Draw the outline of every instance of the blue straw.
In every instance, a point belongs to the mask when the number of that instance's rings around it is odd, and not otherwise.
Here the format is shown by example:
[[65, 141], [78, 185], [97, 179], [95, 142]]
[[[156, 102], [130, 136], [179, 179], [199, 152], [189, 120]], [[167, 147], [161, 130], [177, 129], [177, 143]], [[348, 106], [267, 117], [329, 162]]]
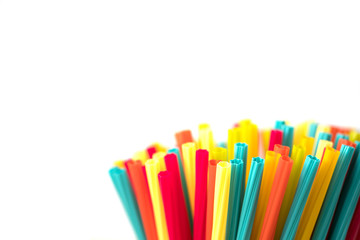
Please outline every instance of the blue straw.
[[250, 239], [251, 233], [257, 205], [260, 188], [262, 177], [264, 165], [264, 159], [258, 157], [252, 158], [252, 162], [249, 174], [247, 185], [245, 192], [244, 200], [242, 205], [237, 235], [237, 240], [246, 240]]
[[247, 164], [248, 148], [248, 145], [245, 143], [236, 143], [234, 147], [234, 155], [235, 159], [239, 159], [243, 161], [243, 170], [241, 184], [240, 202], [240, 206], [242, 206], [243, 201], [245, 192], [246, 170]]
[[308, 137], [311, 137], [315, 138], [316, 133], [318, 125], [318, 123], [312, 123], [309, 125], [308, 134], [307, 133]]
[[231, 175], [230, 186], [228, 206], [227, 220], [226, 231], [226, 239], [231, 240], [235, 240], [238, 227], [239, 219], [241, 210], [240, 206], [242, 206], [241, 192], [243, 192], [243, 184], [242, 186], [244, 164], [242, 159], [236, 159], [230, 160], [231, 168]]
[[122, 203], [127, 214], [129, 218], [136, 235], [138, 239], [142, 240], [146, 240], [146, 239], [138, 207], [133, 191], [131, 187], [127, 173], [125, 169], [120, 169], [116, 167], [110, 169], [109, 172], [111, 178]]
[[190, 225], [191, 231], [193, 228], [193, 220], [191, 216], [192, 216], [190, 205], [190, 201], [189, 198], [187, 185], [182, 162], [179, 150], [178, 148], [173, 148], [168, 150], [168, 153], [173, 153], [177, 155], [177, 158], [180, 172], [181, 182], [185, 199], [187, 210]]
[[333, 227], [330, 228], [329, 237], [331, 239], [345, 239], [346, 235], [354, 213], [360, 194], [360, 158], [359, 154], [360, 150], [360, 142], [356, 141], [356, 146], [354, 155], [351, 161], [350, 165], [344, 184], [343, 188], [341, 192], [339, 201], [337, 205], [332, 224]]
[[314, 156], [317, 151], [318, 145], [320, 140], [324, 140], [331, 141], [331, 139], [332, 135], [330, 133], [320, 132], [316, 141], [316, 143], [313, 154]]
[[345, 176], [347, 171], [352, 157], [354, 153], [354, 148], [343, 144], [340, 150], [340, 154], [336, 165], [327, 191], [319, 216], [314, 229], [313, 236], [312, 234], [313, 239], [325, 239], [327, 235], [330, 226], [340, 194], [344, 182]]
[[314, 180], [317, 171], [320, 163], [320, 160], [315, 157], [308, 155], [303, 166], [299, 180], [294, 198], [281, 236], [281, 240], [294, 239], [302, 213], [304, 208]]
[[337, 147], [337, 146], [339, 139], [344, 139], [349, 140], [349, 136], [344, 134], [339, 133], [337, 134], [336, 135], [334, 143], [334, 149], [338, 148]]
[[293, 143], [294, 129], [294, 127], [290, 126], [288, 126], [284, 125], [282, 129], [283, 133], [283, 138], [282, 145], [287, 146], [290, 148], [289, 155], [290, 157], [291, 155]]
[[277, 120], [275, 123], [274, 129], [281, 130], [282, 130], [282, 127], [286, 124], [285, 121], [281, 120]]

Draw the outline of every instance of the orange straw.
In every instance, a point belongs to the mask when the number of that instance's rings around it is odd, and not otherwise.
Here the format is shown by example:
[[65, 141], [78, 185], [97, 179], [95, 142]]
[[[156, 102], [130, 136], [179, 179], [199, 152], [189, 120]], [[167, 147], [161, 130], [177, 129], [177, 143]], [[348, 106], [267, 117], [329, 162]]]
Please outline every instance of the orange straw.
[[286, 156], [282, 156], [279, 160], [271, 191], [265, 215], [260, 237], [260, 240], [273, 239], [275, 234], [276, 226], [282, 202], [286, 189], [290, 175], [293, 163], [293, 161], [290, 157]]
[[356, 144], [348, 140], [344, 139], [340, 138], [342, 139], [339, 139], [337, 146], [337, 149], [336, 150], [340, 151], [342, 145], [346, 145], [351, 147], [356, 148]]
[[274, 148], [274, 152], [276, 152], [280, 154], [282, 156], [289, 156], [290, 148], [288, 146], [284, 146], [279, 144], [275, 144]]

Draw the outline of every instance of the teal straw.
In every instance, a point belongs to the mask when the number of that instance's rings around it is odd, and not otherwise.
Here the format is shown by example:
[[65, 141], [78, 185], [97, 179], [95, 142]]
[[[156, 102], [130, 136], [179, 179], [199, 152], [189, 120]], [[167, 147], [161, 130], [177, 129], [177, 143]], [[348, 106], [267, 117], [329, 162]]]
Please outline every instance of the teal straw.
[[231, 240], [235, 240], [238, 227], [240, 213], [241, 209], [240, 207], [242, 203], [241, 194], [243, 191], [242, 181], [243, 179], [243, 171], [244, 165], [242, 159], [236, 159], [230, 160], [231, 168], [231, 175], [230, 186], [228, 206], [227, 220], [226, 231], [226, 239]]
[[360, 154], [359, 156], [360, 148], [360, 142], [356, 141], [356, 146], [354, 155], [351, 161], [350, 165], [340, 196], [333, 219], [332, 226], [329, 230], [329, 239], [345, 239], [348, 229], [352, 219], [360, 194]]
[[125, 169], [121, 169], [117, 167], [109, 169], [109, 173], [114, 185], [126, 212], [130, 220], [132, 226], [138, 239], [142, 240], [146, 240], [141, 218], [136, 200], [132, 189], [130, 183], [127, 173]]
[[168, 150], [168, 153], [173, 153], [177, 155], [178, 163], [180, 172], [181, 182], [185, 199], [187, 210], [189, 221], [191, 230], [192, 232], [193, 226], [193, 222], [191, 210], [190, 206], [190, 202], [189, 198], [187, 185], [182, 162], [179, 150], [178, 148], [173, 148]]
[[242, 210], [240, 216], [238, 229], [237, 236], [236, 240], [246, 240], [250, 239], [251, 233], [257, 205], [260, 188], [262, 177], [264, 165], [264, 159], [258, 157], [252, 158], [252, 162], [249, 174], [247, 185], [243, 202], [242, 206]]
[[349, 136], [344, 134], [339, 133], [337, 134], [336, 135], [334, 143], [334, 149], [338, 148], [337, 147], [337, 146], [339, 139], [344, 139], [349, 140]]
[[219, 144], [218, 142], [218, 147], [221, 147], [227, 149], [227, 143], [225, 142], [220, 142]]
[[302, 213], [304, 208], [314, 180], [317, 171], [320, 163], [320, 160], [315, 157], [308, 155], [303, 166], [295, 194], [286, 222], [281, 236], [281, 240], [294, 239]]
[[315, 155], [317, 151], [318, 145], [320, 140], [324, 140], [331, 141], [331, 139], [332, 135], [330, 133], [320, 132], [316, 141], [316, 143], [313, 153], [313, 155]]
[[282, 130], [282, 127], [286, 124], [285, 121], [279, 120], [278, 119], [275, 123], [274, 129], [281, 130]]
[[243, 201], [245, 192], [246, 170], [247, 164], [248, 148], [248, 145], [245, 143], [236, 143], [234, 147], [234, 155], [235, 159], [239, 159], [243, 161], [243, 170], [241, 184], [240, 202], [240, 206], [242, 206]]
[[313, 239], [325, 239], [327, 235], [330, 226], [340, 194], [344, 181], [346, 173], [347, 173], [350, 162], [355, 150], [354, 148], [343, 144], [340, 150], [340, 154], [336, 165], [327, 191], [319, 216], [314, 229], [313, 235]]
[[311, 137], [315, 138], [316, 133], [318, 125], [318, 123], [312, 123], [309, 125], [308, 134], [307, 133], [308, 137]]
[[287, 146], [290, 148], [289, 155], [290, 157], [291, 155], [293, 143], [294, 131], [294, 127], [290, 126], [284, 125], [282, 129], [283, 133], [283, 138], [282, 145]]

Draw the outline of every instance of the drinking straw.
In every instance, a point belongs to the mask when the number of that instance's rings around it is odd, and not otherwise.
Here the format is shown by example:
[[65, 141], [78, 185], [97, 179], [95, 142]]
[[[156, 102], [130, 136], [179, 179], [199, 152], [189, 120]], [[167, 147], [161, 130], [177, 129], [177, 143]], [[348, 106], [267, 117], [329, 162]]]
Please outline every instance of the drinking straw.
[[246, 167], [246, 183], [248, 177], [252, 160], [252, 158], [257, 157], [258, 157], [259, 151], [258, 146], [259, 140], [259, 136], [258, 129], [257, 125], [251, 122], [251, 120], [243, 120], [238, 124], [240, 124], [240, 128], [241, 132], [240, 136], [241, 140], [240, 142], [246, 143], [248, 146], [248, 153]]
[[274, 148], [274, 152], [279, 153], [281, 156], [286, 155], [284, 156], [289, 156], [290, 148], [288, 146], [284, 146], [279, 144], [275, 144]]
[[229, 160], [234, 159], [234, 145], [239, 142], [241, 142], [240, 133], [241, 135], [240, 128], [241, 127], [237, 127], [228, 130], [228, 143], [227, 141], [228, 149], [228, 161], [231, 161]]
[[320, 160], [315, 157], [308, 155], [303, 166], [302, 170], [296, 191], [286, 222], [280, 239], [294, 239], [303, 210], [311, 188], [314, 179], [320, 163]]
[[[185, 130], [178, 132], [175, 134], [176, 144], [179, 149], [182, 161], [184, 160], [183, 155], [182, 149], [182, 145], [189, 142], [194, 142], [194, 140], [192, 136], [192, 134], [190, 130]], [[183, 164], [184, 166], [184, 162], [182, 162]]]
[[217, 163], [221, 161], [215, 160], [210, 160], [209, 163], [208, 172], [209, 170], [208, 177], [208, 181], [207, 198], [207, 202], [206, 223], [206, 240], [211, 240], [212, 231], [213, 219], [214, 200], [215, 186]]
[[174, 196], [172, 201], [176, 204], [172, 207], [176, 209], [175, 211], [176, 217], [178, 219], [177, 224], [180, 228], [181, 232], [176, 234], [182, 237], [179, 239], [190, 239], [192, 235], [191, 232], [190, 221], [189, 216], [189, 212], [186, 206], [184, 195], [182, 189], [182, 187], [179, 166], [179, 161], [177, 155], [174, 153], [170, 153], [165, 156], [165, 161], [166, 167], [168, 172], [171, 172], [171, 179], [174, 183], [173, 184], [173, 194]]
[[275, 150], [274, 149], [275, 144], [280, 144], [281, 146], [282, 142], [282, 136], [283, 134], [281, 130], [271, 130], [269, 145], [269, 149], [267, 150], [271, 151]]
[[311, 123], [309, 126], [308, 132], [307, 136], [310, 137], [316, 138], [315, 137], [317, 131], [318, 123]]
[[340, 150], [343, 144], [344, 145], [351, 146], [351, 147], [356, 148], [356, 144], [355, 143], [345, 139], [339, 139], [338, 143], [337, 150]]
[[304, 147], [305, 153], [304, 153], [305, 155], [303, 156], [307, 156], [312, 154], [314, 143], [314, 139], [315, 138], [311, 137], [304, 136], [301, 140], [300, 145]]
[[327, 235], [335, 209], [342, 188], [346, 173], [355, 149], [352, 147], [343, 144], [340, 151], [340, 155], [334, 170], [324, 201], [312, 235], [314, 239], [325, 239]]
[[316, 142], [315, 146], [313, 150], [313, 155], [316, 155], [314, 154], [318, 151], [317, 150], [320, 140], [326, 140], [330, 141], [331, 139], [331, 134], [329, 133], [323, 132], [321, 132], [319, 133], [317, 138], [315, 138], [315, 142]]
[[149, 188], [147, 181], [142, 169], [142, 165], [141, 161], [133, 161], [128, 164], [129, 174], [133, 181], [133, 189], [136, 197], [140, 212], [146, 236], [146, 239], [153, 240], [157, 240], [157, 235], [154, 216], [153, 208], [150, 195]]
[[281, 130], [282, 130], [283, 126], [285, 126], [286, 122], [285, 124], [285, 121], [281, 120], [277, 120], [275, 123], [274, 129]]
[[266, 209], [270, 194], [271, 189], [276, 171], [276, 168], [281, 155], [272, 151], [267, 151], [264, 164], [262, 177], [258, 200], [254, 221], [253, 227], [251, 235], [251, 239], [259, 239], [261, 231], [262, 224], [264, 219]]
[[174, 190], [175, 190], [175, 184], [174, 180], [173, 175], [171, 172], [167, 171], [163, 171], [158, 174], [158, 176], [159, 184], [163, 201], [165, 215], [168, 232], [169, 238], [169, 240], [181, 240], [181, 231], [177, 216], [175, 201], [176, 198]]
[[265, 154], [269, 147], [269, 142], [271, 129], [265, 129], [261, 131], [262, 141], [262, 155], [265, 156]]
[[196, 149], [195, 144], [194, 142], [190, 142], [182, 145], [183, 158], [184, 164], [184, 170], [188, 189], [188, 193], [189, 197], [192, 216], [194, 215], [194, 211], [195, 191], [195, 155]]
[[126, 170], [122, 168], [115, 167], [109, 170], [109, 174], [122, 203], [133, 228], [138, 239], [143, 240], [141, 239], [146, 239], [141, 219], [139, 211], [130, 183]]
[[226, 224], [228, 209], [228, 202], [229, 194], [230, 180], [231, 170], [230, 163], [226, 161], [222, 161], [217, 164], [215, 186], [213, 218], [212, 235], [212, 239], [225, 239], [226, 228]]
[[246, 168], [247, 164], [246, 165], [248, 153], [248, 145], [245, 143], [236, 143], [235, 146], [235, 159], [238, 159], [243, 161], [243, 171], [241, 183], [240, 200], [240, 207], [241, 207], [243, 202], [245, 191], [246, 172]]
[[348, 240], [358, 240], [360, 237], [360, 201], [358, 201], [358, 202], [349, 227], [346, 238]]
[[338, 143], [339, 139], [344, 139], [349, 140], [349, 136], [341, 133], [340, 133], [336, 134], [336, 135], [334, 143], [334, 148], [337, 148]]
[[158, 161], [159, 163], [160, 168], [159, 171], [165, 171], [166, 169], [164, 158], [166, 154], [166, 152], [157, 152], [153, 154], [153, 159]]
[[263, 172], [264, 166], [264, 159], [257, 157], [258, 158], [253, 158], [249, 174], [248, 181], [242, 206], [242, 210], [240, 216], [238, 227], [237, 235], [237, 239], [246, 240], [250, 239], [257, 204]]
[[[183, 166], [179, 150], [178, 148], [173, 148], [168, 150], [168, 153], [172, 153], [176, 154], [179, 168], [181, 181], [181, 186], [183, 191], [184, 199], [185, 197], [186, 208], [188, 215], [190, 226], [191, 230], [192, 228], [193, 223], [192, 221], [192, 217], [190, 203], [188, 191], [187, 184], [186, 180]], [[167, 169], [169, 169], [167, 165], [166, 163], [166, 165]], [[166, 158], [165, 161], [166, 162]]]
[[274, 237], [277, 222], [284, 195], [287, 187], [293, 164], [293, 160], [289, 157], [284, 155], [279, 160], [270, 195], [262, 227], [260, 237], [260, 239], [273, 239]]
[[360, 194], [360, 177], [359, 179], [360, 171], [360, 154], [359, 156], [360, 148], [360, 142], [356, 142], [357, 146], [356, 146], [354, 155], [351, 161], [350, 165], [338, 203], [335, 212], [333, 221], [329, 230], [329, 237], [332, 239], [345, 239], [347, 232], [359, 198]]
[[[318, 137], [321, 132], [324, 133], [329, 133], [330, 135], [330, 126], [321, 124], [319, 124], [316, 131], [315, 138], [315, 142], [317, 142]], [[330, 139], [328, 140], [331, 140], [331, 136]]]
[[206, 213], [207, 185], [209, 153], [206, 149], [200, 149], [196, 151], [196, 174], [195, 197], [195, 203], [193, 237], [194, 240], [200, 240], [205, 238], [206, 234]]
[[118, 167], [119, 168], [125, 168], [125, 165], [123, 160], [119, 160], [114, 162], [114, 166]]
[[300, 145], [301, 140], [304, 136], [308, 136], [308, 132], [309, 126], [312, 122], [311, 121], [307, 121], [302, 123], [301, 123], [296, 126], [294, 130], [294, 145]]
[[320, 140], [318, 146], [315, 156], [319, 159], [321, 160], [323, 155], [326, 148], [327, 147], [333, 147], [333, 143], [331, 141], [325, 140]]
[[282, 145], [289, 147], [289, 153], [291, 154], [293, 144], [294, 132], [294, 127], [290, 126], [284, 125], [281, 130], [283, 131], [283, 136]]
[[230, 161], [231, 167], [231, 174], [229, 195], [228, 208], [226, 226], [226, 239], [235, 240], [238, 227], [239, 219], [240, 214], [241, 210], [240, 208], [242, 204], [241, 193], [245, 191], [243, 189], [245, 185], [241, 183], [245, 178], [243, 177], [245, 173], [244, 168], [243, 159], [235, 159]]
[[275, 239], [280, 239], [282, 231], [286, 221], [296, 190], [303, 165], [305, 159], [304, 158], [305, 151], [303, 146], [295, 145], [294, 144], [293, 150], [291, 156], [292, 161], [293, 159], [293, 164], [291, 172], [285, 192], [285, 193], [280, 210], [277, 222], [275, 234]]
[[145, 163], [146, 174], [149, 186], [150, 194], [154, 211], [155, 221], [157, 233], [159, 240], [165, 240], [169, 239], [168, 231], [165, 216], [164, 207], [158, 180], [158, 175], [160, 171], [161, 166], [159, 160], [151, 159]]
[[214, 160], [227, 161], [227, 150], [224, 148], [220, 147], [216, 147], [214, 148], [213, 148], [212, 152], [212, 156]]
[[212, 150], [215, 145], [214, 139], [213, 138], [213, 134], [209, 124], [204, 123], [199, 125], [199, 149], [205, 149], [209, 152], [209, 156], [212, 160]]
[[356, 130], [353, 130], [349, 131], [349, 139], [351, 142], [360, 141], [360, 132], [357, 132]]
[[331, 147], [326, 147], [318, 172], [315, 177], [314, 182], [309, 195], [303, 212], [300, 221], [296, 235], [296, 239], [310, 239], [320, 211], [334, 171], [337, 162], [339, 157], [340, 152], [336, 150]]
[[154, 153], [156, 153], [156, 148], [153, 146], [151, 146], [146, 149], [146, 150], [148, 154], [149, 159], [152, 159]]
[[225, 142], [219, 142], [217, 146], [223, 148], [227, 149], [227, 143]]
[[148, 152], [144, 150], [140, 151], [139, 151], [134, 154], [132, 159], [135, 160], [140, 160], [142, 163], [143, 164], [149, 159]]

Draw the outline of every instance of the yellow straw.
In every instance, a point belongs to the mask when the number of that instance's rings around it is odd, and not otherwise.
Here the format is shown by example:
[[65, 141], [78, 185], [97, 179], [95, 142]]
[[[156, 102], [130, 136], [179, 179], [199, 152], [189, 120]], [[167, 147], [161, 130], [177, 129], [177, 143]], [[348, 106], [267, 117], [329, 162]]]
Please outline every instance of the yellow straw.
[[317, 142], [318, 136], [320, 132], [329, 133], [330, 133], [331, 128], [329, 127], [331, 126], [319, 124], [317, 128], [315, 138], [315, 142]]
[[318, 146], [317, 151], [315, 156], [317, 156], [315, 157], [321, 160], [324, 152], [324, 149], [327, 147], [333, 147], [333, 143], [330, 141], [324, 140], [320, 140]]
[[295, 239], [310, 239], [319, 213], [327, 191], [334, 170], [339, 156], [340, 152], [330, 147], [326, 147], [325, 153], [322, 162], [316, 175], [309, 195], [303, 212], [300, 221], [296, 235]]
[[145, 163], [149, 158], [147, 151], [143, 150], [141, 151], [139, 151], [134, 154], [132, 159], [135, 160], [139, 160], [143, 163], [141, 164], [145, 164]]
[[300, 124], [296, 126], [296, 128], [294, 130], [294, 145], [300, 145], [301, 141], [304, 136], [307, 136], [308, 130], [309, 125], [314, 121], [307, 121], [305, 122]]
[[151, 145], [154, 146], [156, 150], [156, 152], [166, 152], [167, 150], [167, 148], [159, 143], [155, 143]]
[[209, 154], [209, 158], [212, 159], [211, 152], [212, 154], [212, 150], [214, 147], [215, 143], [213, 138], [213, 134], [211, 129], [209, 125], [204, 123], [199, 125], [199, 149], [204, 149], [208, 150]]
[[166, 169], [165, 161], [164, 158], [166, 154], [166, 152], [158, 152], [154, 153], [152, 158], [155, 160], [158, 160], [160, 165], [160, 170], [158, 171], [165, 171]]
[[231, 166], [229, 162], [225, 161], [222, 161], [217, 164], [216, 174], [215, 187], [214, 202], [213, 219], [212, 236], [212, 240], [225, 239], [227, 217], [228, 207], [228, 202], [230, 182], [231, 170]]
[[303, 146], [294, 145], [292, 151], [291, 158], [293, 161], [293, 165], [286, 190], [285, 193], [280, 210], [275, 233], [275, 238], [273, 239], [280, 239], [282, 232], [284, 226], [294, 197], [301, 172], [305, 158], [305, 150]]
[[314, 144], [314, 138], [306, 136], [304, 136], [301, 140], [301, 141], [300, 145], [304, 148], [305, 152], [304, 156], [306, 159], [306, 156], [311, 155], [312, 155], [313, 148]]
[[191, 142], [182, 145], [183, 158], [185, 175], [186, 180], [188, 189], [188, 193], [189, 197], [192, 216], [194, 215], [194, 211], [195, 191], [195, 160], [196, 148], [195, 143]]
[[124, 162], [123, 160], [119, 160], [115, 162], [114, 161], [114, 166], [115, 166], [119, 168], [124, 168], [125, 167]]
[[351, 142], [360, 141], [360, 133], [359, 133], [355, 130], [351, 130], [349, 134], [349, 139]]
[[240, 129], [241, 128], [237, 127], [228, 130], [228, 140], [227, 144], [228, 152], [228, 162], [230, 162], [230, 160], [234, 159], [234, 148], [235, 144], [241, 142], [240, 133]]
[[254, 240], [255, 239], [259, 239], [264, 218], [269, 198], [278, 162], [281, 155], [275, 152], [271, 151], [267, 151], [266, 154], [263, 173], [261, 184], [258, 201], [251, 237], [250, 239]]
[[270, 138], [271, 129], [265, 129], [263, 130], [262, 130], [261, 134], [263, 146], [263, 155], [265, 155], [268, 150], [269, 146], [269, 142]]
[[167, 240], [169, 239], [166, 220], [164, 211], [163, 202], [159, 185], [158, 178], [158, 174], [160, 171], [160, 163], [158, 160], [150, 159], [145, 164], [146, 173], [148, 181], [149, 187], [154, 213], [156, 228], [159, 240]]
[[227, 161], [227, 150], [225, 148], [219, 147], [215, 147], [212, 152], [212, 159], [214, 160]]

